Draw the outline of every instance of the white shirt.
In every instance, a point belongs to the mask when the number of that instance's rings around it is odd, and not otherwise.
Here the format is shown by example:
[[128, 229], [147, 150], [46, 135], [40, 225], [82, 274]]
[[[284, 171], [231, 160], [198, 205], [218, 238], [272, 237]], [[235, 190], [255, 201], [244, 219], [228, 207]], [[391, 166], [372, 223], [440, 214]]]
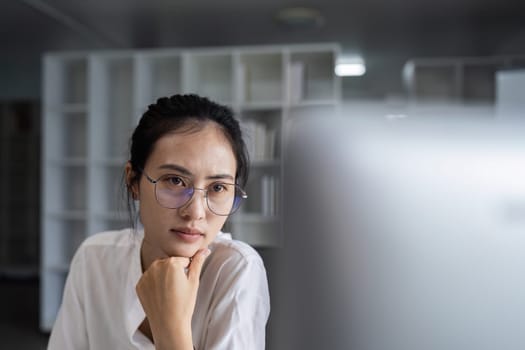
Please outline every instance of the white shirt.
[[[146, 316], [134, 288], [142, 275], [140, 251], [143, 234], [127, 229], [120, 231], [110, 231], [91, 236], [83, 242], [74, 256], [65, 286], [62, 304], [53, 328], [48, 346], [49, 350], [116, 349], [156, 349], [151, 341], [137, 329]], [[247, 244], [231, 239], [230, 235], [221, 232], [209, 246], [211, 253], [203, 266], [196, 304], [192, 320], [193, 346], [198, 350], [238, 349], [243, 350], [265, 349], [265, 328], [270, 308], [266, 273], [262, 260], [256, 251]]]

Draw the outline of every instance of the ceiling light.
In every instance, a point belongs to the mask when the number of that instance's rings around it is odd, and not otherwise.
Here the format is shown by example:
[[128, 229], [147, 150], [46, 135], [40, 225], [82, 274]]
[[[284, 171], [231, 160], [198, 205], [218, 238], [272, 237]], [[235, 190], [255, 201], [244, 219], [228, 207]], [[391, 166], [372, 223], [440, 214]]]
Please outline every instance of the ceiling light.
[[366, 71], [366, 67], [362, 58], [358, 57], [341, 57], [337, 59], [334, 71], [337, 76], [345, 77], [348, 76], [360, 76], [364, 75]]
[[312, 8], [306, 7], [291, 7], [289, 8], [285, 8], [281, 10], [276, 14], [275, 18], [280, 22], [286, 25], [294, 27], [320, 27], [324, 22], [324, 18], [321, 13], [317, 10]]

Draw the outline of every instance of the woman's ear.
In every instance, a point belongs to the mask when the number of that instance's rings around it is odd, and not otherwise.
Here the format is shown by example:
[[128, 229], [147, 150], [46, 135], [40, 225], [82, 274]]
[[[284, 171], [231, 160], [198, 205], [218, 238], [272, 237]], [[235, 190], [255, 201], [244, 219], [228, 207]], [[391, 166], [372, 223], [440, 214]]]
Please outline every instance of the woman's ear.
[[139, 198], [138, 182], [136, 180], [136, 175], [135, 171], [133, 171], [131, 163], [129, 161], [126, 163], [125, 170], [125, 178], [127, 190], [131, 193], [133, 200], [138, 200]]

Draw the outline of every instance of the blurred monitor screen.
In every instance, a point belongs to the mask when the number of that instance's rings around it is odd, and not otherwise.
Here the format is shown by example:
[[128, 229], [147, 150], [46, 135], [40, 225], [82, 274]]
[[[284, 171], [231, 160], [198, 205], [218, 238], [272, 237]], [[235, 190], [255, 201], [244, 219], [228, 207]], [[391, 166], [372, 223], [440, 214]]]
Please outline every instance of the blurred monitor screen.
[[294, 119], [287, 127], [283, 182], [284, 213], [283, 218], [284, 237], [279, 299], [280, 344], [287, 349], [424, 350], [464, 350], [525, 349], [525, 172], [525, 123], [515, 120], [511, 122], [484, 117], [468, 116], [383, 119], [323, 115]]

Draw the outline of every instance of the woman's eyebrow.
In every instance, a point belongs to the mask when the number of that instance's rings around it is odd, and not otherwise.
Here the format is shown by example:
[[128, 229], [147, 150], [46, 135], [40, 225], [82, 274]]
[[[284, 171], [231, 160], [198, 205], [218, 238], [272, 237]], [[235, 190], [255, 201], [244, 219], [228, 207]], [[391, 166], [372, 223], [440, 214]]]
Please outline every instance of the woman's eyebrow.
[[220, 180], [227, 179], [232, 181], [233, 182], [235, 180], [233, 176], [229, 174], [216, 174], [218, 175], [207, 176], [206, 179], [213, 180]]
[[[176, 171], [182, 175], [184, 175], [188, 177], [194, 177], [193, 173], [184, 167], [174, 164], [164, 164], [160, 166], [159, 165], [159, 169], [164, 169]], [[223, 174], [219, 174], [207, 176], [206, 179], [211, 180], [220, 180], [227, 179], [233, 181], [236, 179], [231, 174], [225, 173]]]
[[192, 177], [193, 175], [189, 170], [181, 166], [174, 164], [164, 164], [158, 167], [160, 169], [173, 170], [178, 172], [188, 177]]

